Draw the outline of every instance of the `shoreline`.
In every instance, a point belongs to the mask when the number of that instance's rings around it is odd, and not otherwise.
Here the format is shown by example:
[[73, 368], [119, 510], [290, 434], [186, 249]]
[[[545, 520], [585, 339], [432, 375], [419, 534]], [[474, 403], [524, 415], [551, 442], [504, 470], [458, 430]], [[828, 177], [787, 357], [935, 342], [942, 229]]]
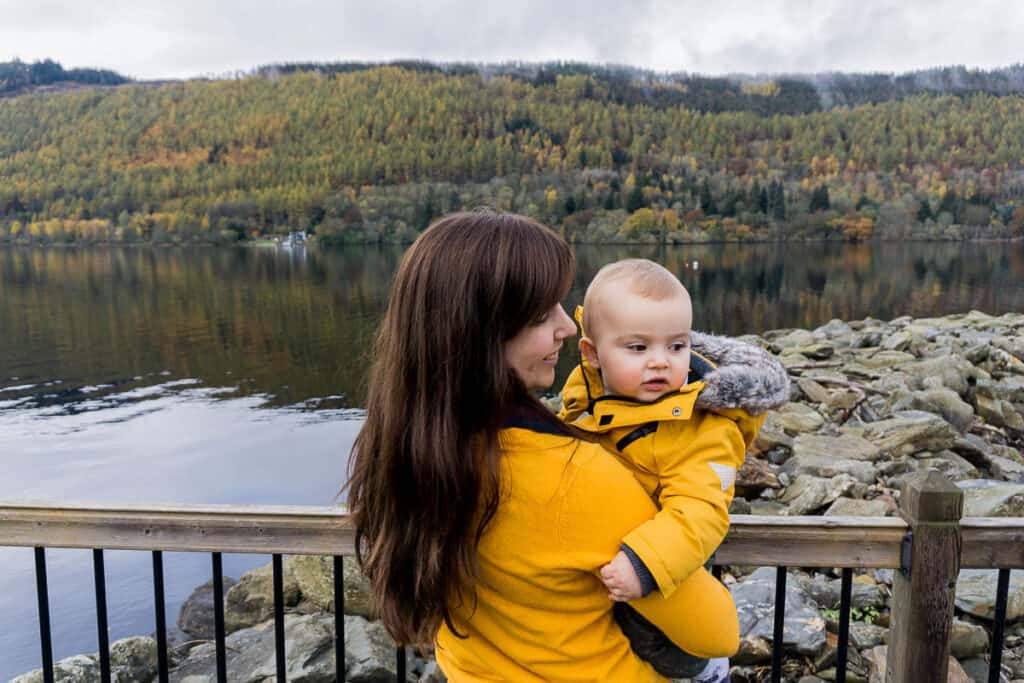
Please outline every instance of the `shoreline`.
[[[901, 484], [910, 474], [936, 469], [964, 490], [966, 517], [1024, 517], [1024, 312], [995, 316], [971, 311], [939, 317], [831, 321], [814, 329], [786, 328], [740, 337], [778, 356], [794, 381], [790, 403], [770, 413], [738, 475], [732, 515], [896, 516]], [[315, 680], [333, 669], [333, 610], [328, 563], [312, 556], [285, 560], [286, 630], [290, 648], [308, 654], [290, 675]], [[833, 572], [790, 570], [789, 592], [800, 608], [787, 610], [786, 665], [824, 681], [833, 666], [839, 583]], [[246, 573], [226, 591], [230, 677], [247, 680], [273, 660], [272, 592], [269, 565]], [[369, 619], [370, 592], [353, 559], [345, 558], [345, 628], [348, 665], [347, 678], [395, 680], [394, 649], [381, 625]], [[961, 571], [952, 639], [956, 667], [975, 680], [987, 666], [984, 656], [991, 639], [995, 570]], [[876, 672], [879, 649], [888, 641], [893, 570], [858, 570], [854, 579], [853, 618], [851, 622], [850, 671]], [[768, 624], [757, 621], [743, 629], [739, 653], [732, 659], [734, 680], [755, 681], [758, 668], [770, 661], [771, 609], [757, 593], [767, 570], [727, 565], [722, 573], [741, 614], [759, 614], [767, 608]], [[199, 607], [203, 592], [212, 599], [212, 587], [199, 587], [183, 607], [178, 622], [193, 640], [178, 646], [171, 681], [194, 683], [213, 681], [214, 649], [201, 625], [204, 613], [212, 624], [212, 611]], [[1024, 679], [1024, 572], [1013, 571], [1003, 659], [1014, 681]], [[153, 680], [156, 642], [146, 635], [120, 641], [120, 652], [131, 652], [153, 669], [134, 669], [130, 680]], [[94, 654], [60, 660], [71, 681], [86, 681], [98, 668]], [[409, 668], [422, 683], [444, 681], [430, 660], [414, 657]], [[14, 683], [39, 681], [32, 672], [14, 679]]]

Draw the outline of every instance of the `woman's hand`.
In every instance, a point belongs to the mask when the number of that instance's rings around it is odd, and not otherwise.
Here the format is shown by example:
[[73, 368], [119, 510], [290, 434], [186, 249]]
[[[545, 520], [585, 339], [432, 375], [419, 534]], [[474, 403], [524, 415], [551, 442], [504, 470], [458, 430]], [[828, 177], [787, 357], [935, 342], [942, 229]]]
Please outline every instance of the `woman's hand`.
[[642, 588], [640, 580], [632, 564], [627, 556], [623, 551], [619, 551], [611, 561], [600, 569], [601, 580], [609, 591], [609, 599], [618, 602], [625, 602], [642, 597]]

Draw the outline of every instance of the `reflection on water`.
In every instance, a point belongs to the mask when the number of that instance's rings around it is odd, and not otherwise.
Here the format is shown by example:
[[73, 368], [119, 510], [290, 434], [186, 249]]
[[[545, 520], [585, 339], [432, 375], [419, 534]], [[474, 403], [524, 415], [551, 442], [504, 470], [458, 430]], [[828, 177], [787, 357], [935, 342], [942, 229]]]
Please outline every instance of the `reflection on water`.
[[[347, 454], [358, 427], [370, 347], [402, 249], [391, 247], [289, 252], [257, 249], [0, 249], [0, 497], [63, 501], [331, 504], [343, 482]], [[832, 319], [936, 315], [978, 309], [994, 314], [1024, 310], [1024, 244], [713, 245], [672, 248], [578, 246], [578, 272], [567, 306], [578, 304], [589, 278], [605, 263], [629, 256], [649, 257], [675, 271], [693, 294], [696, 328], [735, 335], [784, 327], [814, 327]], [[0, 548], [0, 681], [39, 664], [31, 550]], [[87, 551], [50, 551], [55, 654], [60, 657], [96, 649], [91, 572]], [[153, 631], [149, 557], [144, 553], [112, 553], [107, 565], [112, 638]], [[208, 555], [168, 555], [168, 613], [173, 623], [182, 598], [210, 577]], [[235, 575], [268, 558], [226, 556], [226, 572]], [[574, 360], [567, 353], [558, 370], [563, 378]]]
[[[385, 304], [388, 284], [401, 257], [401, 247], [360, 247], [326, 251], [242, 249], [0, 249], [0, 410], [13, 405], [58, 406], [73, 412], [107, 394], [119, 394], [169, 379], [192, 379], [202, 386], [233, 387], [232, 396], [263, 395], [270, 406], [294, 405], [315, 399], [317, 408], [360, 407], [365, 394], [365, 366], [375, 327]], [[637, 246], [577, 247], [578, 272], [568, 305], [577, 304], [589, 279], [601, 265], [629, 255], [656, 259], [678, 274], [694, 296], [697, 327], [734, 335], [782, 327], [814, 327], [832, 319], [929, 315], [978, 309], [993, 313], [1024, 309], [1024, 244], [887, 243], [866, 245], [711, 245], [665, 248]]]

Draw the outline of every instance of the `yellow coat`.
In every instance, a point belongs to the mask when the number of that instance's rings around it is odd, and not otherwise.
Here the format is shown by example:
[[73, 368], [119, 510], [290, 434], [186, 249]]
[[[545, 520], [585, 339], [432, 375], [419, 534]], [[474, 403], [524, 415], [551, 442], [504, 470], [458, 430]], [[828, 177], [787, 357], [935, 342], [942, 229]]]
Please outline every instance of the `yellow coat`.
[[605, 396], [598, 371], [584, 362], [573, 371], [563, 389], [562, 419], [597, 436], [599, 443], [618, 457], [660, 507], [658, 514], [624, 534], [622, 540], [647, 567], [663, 596], [669, 597], [688, 576], [707, 562], [729, 529], [729, 506], [733, 498], [736, 473], [743, 463], [747, 447], [753, 441], [764, 419], [735, 408], [710, 411], [694, 407], [698, 396], [705, 385], [701, 378], [716, 367], [704, 357], [692, 352], [689, 382], [677, 391], [653, 402], [643, 402], [623, 397]]
[[[479, 544], [480, 578], [474, 597], [454, 609], [454, 626], [464, 640], [442, 625], [436, 640], [436, 657], [442, 669], [453, 683], [468, 681], [665, 681], [651, 666], [634, 655], [624, 635], [614, 621], [607, 593], [597, 573], [617, 553], [622, 538], [656, 514], [655, 504], [617, 459], [597, 444], [580, 441], [538, 421], [521, 420], [501, 432], [503, 470], [500, 506]], [[732, 655], [738, 646], [738, 625], [734, 605], [726, 588], [701, 568], [684, 580], [668, 600], [656, 592], [630, 604], [688, 653], [708, 657]]]

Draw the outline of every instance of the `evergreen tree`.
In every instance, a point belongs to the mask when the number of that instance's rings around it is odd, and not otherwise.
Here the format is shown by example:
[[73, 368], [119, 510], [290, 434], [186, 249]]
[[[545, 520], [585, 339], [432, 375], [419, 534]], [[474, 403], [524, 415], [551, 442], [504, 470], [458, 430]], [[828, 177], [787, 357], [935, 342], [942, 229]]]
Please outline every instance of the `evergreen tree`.
[[575, 198], [570, 194], [565, 201], [565, 214], [570, 215], [576, 212], [577, 206]]
[[921, 200], [916, 217], [918, 222], [924, 223], [934, 219], [928, 199], [926, 198]]
[[627, 200], [626, 209], [630, 214], [646, 206], [646, 202], [643, 191], [639, 184], [637, 184], [630, 193]]
[[710, 185], [705, 177], [700, 187], [699, 196], [700, 207], [705, 215], [714, 215], [718, 214], [718, 209], [710, 189]]
[[784, 187], [780, 181], [773, 180], [769, 190], [769, 204], [771, 217], [776, 220], [785, 220], [786, 216], [785, 199]]
[[814, 212], [828, 210], [830, 207], [830, 201], [827, 186], [823, 184], [812, 192], [809, 205], [809, 212], [814, 213]]

